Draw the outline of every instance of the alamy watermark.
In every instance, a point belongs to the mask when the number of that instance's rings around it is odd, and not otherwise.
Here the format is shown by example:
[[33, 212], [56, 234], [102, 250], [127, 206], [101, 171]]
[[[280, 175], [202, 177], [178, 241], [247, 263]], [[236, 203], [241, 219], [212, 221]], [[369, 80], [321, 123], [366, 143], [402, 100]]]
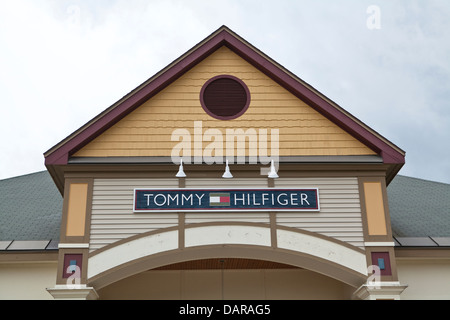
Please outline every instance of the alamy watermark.
[[81, 24], [81, 8], [77, 5], [72, 5], [74, 4], [67, 6], [66, 11], [67, 17], [66, 22], [69, 28], [77, 29], [80, 28]]
[[369, 15], [366, 21], [366, 25], [369, 30], [374, 30], [381, 29], [381, 10], [379, 6], [375, 5], [371, 5], [367, 8], [366, 13], [369, 14]]
[[[184, 164], [224, 164], [226, 159], [231, 164], [255, 164], [268, 165], [273, 161], [277, 170], [279, 161], [279, 129], [253, 128], [228, 128], [221, 130], [217, 128], [211, 128], [203, 130], [203, 121], [194, 121], [193, 133], [187, 129], [176, 129], [172, 132], [171, 141], [179, 141], [171, 150], [171, 159], [174, 164], [179, 164], [182, 159]], [[261, 167], [261, 175], [267, 175], [269, 171], [269, 167]]]
[[381, 287], [381, 270], [379, 266], [377, 265], [370, 265], [367, 270], [368, 274], [370, 275], [367, 280], [366, 284], [367, 288], [372, 289], [380, 289]]
[[77, 265], [70, 265], [69, 267], [68, 265], [66, 272], [70, 274], [72, 274], [67, 278], [66, 283], [67, 287], [72, 288], [79, 288], [77, 287], [81, 286], [81, 270], [79, 266]]

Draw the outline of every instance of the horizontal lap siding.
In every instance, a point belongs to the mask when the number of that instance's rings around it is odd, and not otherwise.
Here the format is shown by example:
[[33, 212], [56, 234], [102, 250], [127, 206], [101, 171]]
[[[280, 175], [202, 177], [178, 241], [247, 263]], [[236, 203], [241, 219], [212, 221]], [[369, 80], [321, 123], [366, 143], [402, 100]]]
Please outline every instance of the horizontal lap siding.
[[91, 251], [96, 250], [104, 246], [123, 239], [142, 233], [158, 229], [172, 227], [178, 225], [178, 215], [175, 213], [150, 213], [152, 214], [141, 213], [137, 214], [133, 213], [133, 194], [134, 188], [178, 188], [178, 179], [96, 179], [94, 182], [92, 212], [91, 217], [91, 232], [90, 247]]
[[363, 230], [357, 178], [295, 178], [275, 179], [275, 186], [279, 188], [306, 188], [310, 187], [319, 188], [320, 212], [307, 213], [307, 212], [294, 213], [288, 212], [278, 212], [276, 216], [277, 224], [284, 226], [301, 229], [317, 233], [337, 239], [358, 247], [364, 248]]
[[[363, 231], [357, 178], [321, 178], [299, 179], [280, 178], [275, 180], [275, 186], [279, 188], [319, 188], [320, 212], [276, 212], [276, 223], [280, 225], [314, 232], [337, 239], [358, 247], [364, 248]], [[220, 213], [208, 214], [204, 213], [186, 214], [186, 224], [206, 222], [231, 221], [269, 223], [269, 214], [260, 212], [245, 213]], [[234, 188], [267, 188], [267, 179], [234, 179], [229, 180], [219, 179], [206, 179], [186, 180], [186, 187], [199, 187]]]
[[[178, 179], [165, 180], [161, 179], [96, 179], [94, 183], [90, 247], [92, 251], [119, 240], [133, 236], [137, 234], [178, 225], [178, 213], [133, 213], [133, 188], [178, 188]], [[279, 188], [319, 188], [320, 204], [321, 208], [320, 212], [276, 212], [276, 221], [278, 225], [310, 231], [337, 239], [358, 247], [364, 248], [362, 223], [357, 178], [280, 178], [275, 180], [275, 186]], [[271, 224], [268, 212], [217, 213], [205, 213], [185, 213], [185, 224], [220, 222], [250, 222]], [[226, 179], [192, 179], [186, 178], [186, 188], [267, 188], [267, 178], [246, 179], [242, 178]]]

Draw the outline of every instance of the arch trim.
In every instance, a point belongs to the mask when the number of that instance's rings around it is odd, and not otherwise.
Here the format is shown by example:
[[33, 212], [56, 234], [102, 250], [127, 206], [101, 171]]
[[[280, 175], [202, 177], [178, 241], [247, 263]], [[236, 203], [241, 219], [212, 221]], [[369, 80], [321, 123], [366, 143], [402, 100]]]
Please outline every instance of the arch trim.
[[354, 286], [360, 285], [367, 276], [366, 257], [364, 251], [358, 248], [354, 248], [340, 241], [302, 230], [282, 228], [277, 228], [277, 247], [272, 246], [271, 225], [259, 223], [217, 223], [209, 224], [188, 225], [184, 230], [185, 246], [179, 248], [179, 229], [174, 227], [150, 232], [122, 240], [114, 244], [98, 250], [90, 255], [88, 262], [88, 283], [94, 286], [98, 289], [119, 280], [144, 271], [165, 265], [184, 261], [208, 258], [233, 257], [265, 260], [289, 264], [295, 267], [307, 268], [339, 280]]

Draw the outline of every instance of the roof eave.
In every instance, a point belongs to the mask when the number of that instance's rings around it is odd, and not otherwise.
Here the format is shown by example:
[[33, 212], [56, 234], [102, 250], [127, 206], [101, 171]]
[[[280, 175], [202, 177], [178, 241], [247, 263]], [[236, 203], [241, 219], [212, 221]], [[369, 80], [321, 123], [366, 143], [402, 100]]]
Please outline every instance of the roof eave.
[[405, 162], [405, 152], [380, 135], [339, 106], [257, 49], [226, 27], [222, 26], [208, 37], [169, 65], [79, 129], [56, 145], [44, 154], [46, 166], [67, 165], [70, 157], [72, 155], [135, 109], [178, 78], [221, 46], [225, 45], [254, 66], [333, 122], [351, 134], [381, 156], [384, 163], [402, 167]]

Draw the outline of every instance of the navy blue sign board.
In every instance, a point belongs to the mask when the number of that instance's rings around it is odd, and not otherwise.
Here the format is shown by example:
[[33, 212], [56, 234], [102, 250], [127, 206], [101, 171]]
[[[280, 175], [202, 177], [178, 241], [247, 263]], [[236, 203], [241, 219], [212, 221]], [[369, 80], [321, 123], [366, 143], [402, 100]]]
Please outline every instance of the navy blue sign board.
[[320, 211], [319, 198], [319, 193], [317, 188], [305, 189], [272, 189], [134, 189], [134, 212], [186, 212], [199, 211], [203, 212], [224, 211]]

